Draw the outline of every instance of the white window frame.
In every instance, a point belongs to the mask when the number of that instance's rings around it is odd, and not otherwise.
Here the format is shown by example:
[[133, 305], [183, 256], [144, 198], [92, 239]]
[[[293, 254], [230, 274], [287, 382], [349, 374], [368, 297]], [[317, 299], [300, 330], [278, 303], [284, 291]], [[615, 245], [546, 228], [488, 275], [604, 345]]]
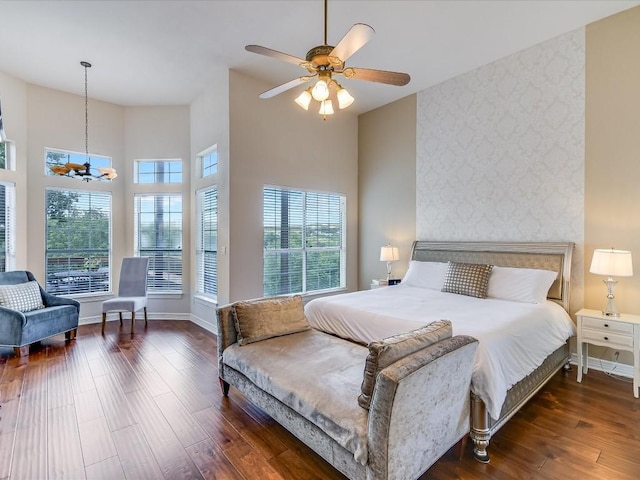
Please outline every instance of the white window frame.
[[[142, 185], [151, 185], [153, 184], [160, 185], [179, 184], [183, 183], [184, 165], [181, 159], [138, 159], [134, 161], [134, 183]], [[140, 182], [140, 167], [142, 163], [154, 164], [154, 172], [153, 174], [155, 178], [153, 182]], [[180, 164], [179, 181], [158, 181], [163, 180], [157, 176], [160, 174], [166, 174], [171, 178], [172, 174], [177, 176], [178, 172], [172, 172], [171, 169], [172, 164]], [[163, 165], [168, 169], [164, 172], [156, 170], [159, 165]]]
[[0, 168], [0, 170], [15, 170], [15, 143], [8, 139], [4, 141], [0, 141], [0, 143], [4, 145], [5, 153], [5, 166]]
[[[282, 192], [286, 191], [295, 194], [302, 195], [301, 232], [301, 245], [287, 248], [267, 248], [263, 239], [264, 254], [263, 259], [263, 295], [314, 294], [334, 291], [346, 288], [346, 196], [340, 193], [328, 192], [321, 192], [276, 186], [264, 185], [263, 190], [263, 232], [266, 232], [268, 223], [265, 198], [269, 191]], [[308, 219], [307, 198], [311, 195], [324, 195], [333, 197], [333, 201], [339, 201], [340, 229], [340, 246], [315, 247], [309, 243], [307, 236], [307, 229], [312, 225]], [[269, 255], [278, 255], [282, 253], [301, 254], [302, 258], [301, 277], [302, 290], [298, 291], [280, 291], [276, 292], [268, 291], [264, 279], [267, 275], [267, 259]], [[332, 252], [339, 252], [339, 281], [337, 285], [324, 289], [308, 289], [308, 268], [307, 257], [309, 253]]]
[[[46, 290], [57, 295], [67, 295], [77, 297], [104, 295], [111, 292], [112, 266], [112, 193], [107, 191], [95, 191], [68, 189], [63, 189], [52, 187], [45, 187], [45, 209], [48, 208], [48, 192], [76, 193], [90, 196], [89, 209], [94, 209], [91, 196], [96, 196], [97, 208], [105, 208], [108, 215], [108, 248], [98, 251], [89, 244], [81, 249], [82, 253], [88, 253], [89, 257], [84, 257], [84, 261], [74, 263], [73, 255], [77, 255], [79, 250], [76, 245], [50, 252], [48, 248], [49, 215], [45, 212], [45, 266]], [[68, 253], [67, 266], [63, 265], [58, 268], [51, 268], [49, 260], [49, 254], [56, 253]], [[95, 256], [102, 257], [107, 257], [107, 265], [97, 262]], [[88, 284], [88, 289], [73, 286]]]
[[[45, 147], [44, 158], [44, 163], [45, 175], [50, 176], [59, 176], [51, 170], [50, 166], [57, 165], [63, 165], [68, 162], [82, 164], [86, 163], [86, 153], [60, 149]], [[101, 167], [110, 168], [112, 167], [112, 158], [108, 156], [89, 153], [89, 161], [91, 164], [91, 170], [94, 171]], [[47, 157], [49, 152], [68, 156], [64, 163], [47, 163]], [[95, 180], [108, 182], [111, 180], [105, 177], [95, 178]]]
[[[197, 164], [199, 169], [200, 177], [203, 178], [217, 174], [218, 170], [218, 157], [217, 144], [216, 144], [204, 150], [197, 155]], [[206, 159], [211, 156], [215, 151], [216, 155], [216, 160], [215, 164], [207, 165]]]
[[[196, 249], [196, 294], [202, 296], [217, 300], [218, 290], [218, 252], [217, 243], [214, 245], [206, 245], [206, 226], [211, 224], [215, 225], [214, 229], [210, 228], [210, 233], [214, 230], [217, 241], [218, 228], [218, 192], [217, 185], [213, 185], [196, 191], [196, 208], [198, 223], [198, 233]], [[205, 210], [205, 201], [208, 194], [215, 198], [215, 206], [211, 205]], [[211, 264], [208, 260], [212, 253], [215, 259], [213, 266], [214, 271], [210, 271]]]
[[[182, 294], [184, 283], [184, 263], [183, 254], [184, 232], [183, 224], [184, 212], [184, 201], [182, 193], [135, 193], [134, 198], [134, 252], [135, 256], [150, 256], [148, 282], [148, 292], [152, 294]], [[181, 209], [179, 226], [180, 230], [180, 238], [179, 247], [175, 248], [161, 248], [157, 246], [144, 247], [142, 244], [141, 225], [141, 216], [144, 212], [140, 210], [140, 203], [143, 197], [148, 197], [153, 199], [155, 205], [157, 199], [169, 198], [170, 203], [172, 198], [180, 200]], [[167, 271], [161, 268], [159, 278], [156, 266], [156, 262], [163, 262], [175, 257], [179, 258], [178, 269], [174, 263]], [[172, 289], [164, 286], [164, 282], [169, 282], [172, 275], [177, 275], [180, 279], [180, 283], [179, 288]], [[178, 212], [166, 212], [169, 214]], [[154, 214], [157, 214], [154, 209]]]

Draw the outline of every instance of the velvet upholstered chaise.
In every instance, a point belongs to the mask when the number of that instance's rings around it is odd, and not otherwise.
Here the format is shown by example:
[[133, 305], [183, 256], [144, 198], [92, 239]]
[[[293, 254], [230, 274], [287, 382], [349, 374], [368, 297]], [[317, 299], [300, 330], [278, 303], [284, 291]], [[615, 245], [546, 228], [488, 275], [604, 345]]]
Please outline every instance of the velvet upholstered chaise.
[[463, 448], [469, 429], [469, 397], [472, 366], [478, 342], [471, 336], [451, 336], [451, 322], [439, 321], [408, 333], [373, 342], [367, 347], [309, 328], [299, 297], [239, 302], [219, 308], [217, 312], [219, 371], [220, 381], [225, 397], [233, 386], [351, 480], [415, 480], [457, 442]]
[[75, 339], [79, 318], [80, 303], [72, 299], [51, 295], [42, 289], [30, 271], [20, 271], [0, 272], [0, 346], [12, 346], [17, 356], [28, 354], [30, 344], [58, 334], [65, 333], [67, 340]]

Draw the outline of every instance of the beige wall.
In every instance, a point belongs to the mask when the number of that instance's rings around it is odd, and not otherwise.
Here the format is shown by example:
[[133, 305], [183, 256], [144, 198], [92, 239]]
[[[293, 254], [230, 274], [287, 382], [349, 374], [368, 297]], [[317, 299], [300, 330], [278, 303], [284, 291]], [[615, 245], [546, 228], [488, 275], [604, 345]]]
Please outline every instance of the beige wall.
[[358, 141], [359, 243], [359, 289], [368, 289], [372, 279], [386, 278], [386, 264], [379, 261], [380, 247], [389, 243], [399, 248], [400, 260], [392, 265], [392, 277], [402, 278], [407, 268], [411, 245], [416, 236], [416, 95], [411, 95], [400, 100], [359, 116]]
[[[217, 185], [218, 201], [218, 302], [227, 303], [229, 296], [229, 257], [226, 253], [229, 245], [229, 160], [229, 73], [227, 69], [221, 69], [202, 94], [191, 103], [190, 110], [191, 145], [191, 218], [196, 219], [195, 196], [197, 191], [212, 185]], [[201, 296], [193, 296], [191, 305], [192, 321], [215, 332], [215, 299]], [[217, 145], [218, 159], [218, 173], [204, 178], [200, 178], [196, 156], [213, 145]], [[191, 245], [193, 254], [191, 260], [192, 271], [191, 282], [195, 286], [196, 262], [196, 226], [194, 222]]]
[[268, 100], [260, 100], [257, 95], [273, 86], [231, 70], [229, 87], [230, 119], [230, 157], [229, 236], [230, 288], [228, 301], [262, 296], [263, 241], [262, 194], [264, 185], [282, 186], [316, 191], [342, 193], [347, 196], [347, 290], [357, 289], [357, 214], [358, 210], [357, 181], [357, 138], [358, 118], [347, 111], [339, 112], [325, 121], [315, 112], [302, 110], [294, 104], [295, 92], [290, 91]]
[[23, 81], [0, 71], [0, 99], [2, 103], [2, 113], [4, 129], [8, 139], [15, 146], [14, 170], [0, 170], [0, 181], [9, 182], [15, 184], [16, 190], [16, 237], [17, 241], [15, 247], [16, 258], [15, 269], [25, 269], [29, 266], [28, 250], [26, 242], [27, 234], [27, 227], [24, 219], [28, 217], [27, 200], [28, 196], [27, 183], [27, 141], [28, 135], [27, 112], [27, 84]]
[[[589, 25], [586, 30], [586, 118], [585, 211], [585, 308], [602, 309], [606, 302], [606, 288], [601, 281], [605, 278], [588, 273], [593, 249], [613, 247], [632, 251], [634, 259], [634, 278], [620, 278], [615, 292], [618, 309], [622, 312], [640, 314], [640, 24], [640, 6]], [[601, 355], [609, 359], [614, 352], [600, 349]], [[631, 363], [631, 356], [623, 351], [624, 363]], [[590, 354], [594, 355], [595, 349], [590, 349]]]
[[[190, 214], [192, 199], [190, 192], [190, 114], [188, 106], [164, 106], [160, 107], [124, 107], [124, 138], [125, 166], [120, 177], [115, 181], [123, 186], [125, 207], [121, 213], [114, 210], [114, 230], [123, 229], [124, 239], [123, 250], [114, 251], [114, 265], [120, 267], [121, 256], [134, 255], [134, 195], [141, 193], [166, 194], [182, 194], [183, 220], [183, 263], [182, 267], [183, 285], [182, 294], [159, 294], [149, 295], [149, 311], [153, 313], [153, 318], [176, 318], [176, 313], [186, 319], [190, 311], [191, 287], [191, 266], [190, 262], [191, 252], [192, 218]], [[134, 161], [139, 160], [175, 160], [183, 161], [183, 176], [181, 184], [150, 185], [134, 183]], [[114, 272], [117, 276], [117, 267]]]

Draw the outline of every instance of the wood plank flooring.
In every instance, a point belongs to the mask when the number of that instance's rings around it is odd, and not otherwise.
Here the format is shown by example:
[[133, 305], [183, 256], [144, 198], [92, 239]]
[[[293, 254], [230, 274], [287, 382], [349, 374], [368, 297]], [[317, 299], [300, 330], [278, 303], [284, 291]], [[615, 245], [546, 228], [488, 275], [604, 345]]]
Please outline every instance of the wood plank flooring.
[[[188, 321], [151, 321], [146, 329], [143, 322], [136, 322], [135, 336], [131, 336], [128, 323], [121, 329], [117, 322], [110, 322], [103, 338], [98, 325], [81, 326], [76, 340], [66, 344], [62, 334], [32, 346], [29, 357], [15, 358], [12, 349], [0, 347], [0, 479], [26, 480], [55, 479], [185, 479], [336, 480], [345, 478], [231, 387], [229, 399], [222, 398], [217, 379], [216, 337]], [[421, 479], [637, 479], [640, 471], [640, 400], [634, 399], [630, 383], [591, 370], [579, 385], [573, 372], [560, 372], [494, 437], [490, 446], [491, 463], [484, 465], [471, 459], [471, 441], [461, 461], [450, 450]]]

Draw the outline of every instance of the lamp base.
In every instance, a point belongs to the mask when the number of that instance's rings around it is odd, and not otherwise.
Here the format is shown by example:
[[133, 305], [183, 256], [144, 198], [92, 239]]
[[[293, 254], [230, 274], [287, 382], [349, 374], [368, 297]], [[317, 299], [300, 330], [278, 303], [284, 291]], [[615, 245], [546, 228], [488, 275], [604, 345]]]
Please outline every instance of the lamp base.
[[615, 304], [614, 299], [614, 288], [617, 283], [612, 277], [608, 277], [608, 279], [603, 281], [607, 286], [608, 293], [607, 296], [607, 303], [605, 308], [602, 312], [604, 316], [615, 318], [621, 316]]

